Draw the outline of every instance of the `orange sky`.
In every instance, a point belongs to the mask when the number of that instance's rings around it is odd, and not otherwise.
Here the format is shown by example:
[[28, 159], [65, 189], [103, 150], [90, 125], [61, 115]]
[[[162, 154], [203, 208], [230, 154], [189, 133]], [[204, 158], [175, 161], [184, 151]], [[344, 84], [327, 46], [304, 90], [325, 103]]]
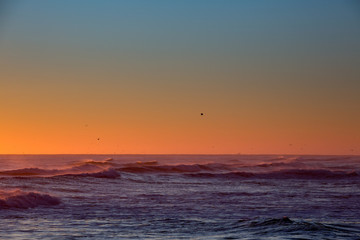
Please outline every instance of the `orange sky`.
[[[293, 14], [266, 11], [261, 7], [252, 14], [246, 12], [242, 3], [232, 3], [233, 6], [214, 4], [179, 8], [173, 3], [160, 3], [167, 6], [168, 13], [160, 12], [155, 6], [136, 19], [133, 15], [119, 16], [110, 9], [125, 9], [136, 12], [141, 6], [128, 6], [132, 3], [112, 3], [108, 5], [90, 6], [67, 19], [61, 17], [72, 12], [69, 8], [45, 10], [50, 3], [23, 3], [9, 8], [6, 19], [1, 19], [0, 56], [0, 154], [20, 153], [147, 153], [180, 154], [184, 153], [325, 154], [360, 154], [360, 82], [360, 31], [355, 24], [359, 17], [345, 4], [332, 2], [326, 11], [320, 6], [313, 6], [318, 12], [305, 6], [282, 5]], [[92, 13], [98, 10], [102, 13], [94, 21]], [[213, 16], [218, 10], [220, 15]], [[244, 12], [240, 17], [238, 11]]]

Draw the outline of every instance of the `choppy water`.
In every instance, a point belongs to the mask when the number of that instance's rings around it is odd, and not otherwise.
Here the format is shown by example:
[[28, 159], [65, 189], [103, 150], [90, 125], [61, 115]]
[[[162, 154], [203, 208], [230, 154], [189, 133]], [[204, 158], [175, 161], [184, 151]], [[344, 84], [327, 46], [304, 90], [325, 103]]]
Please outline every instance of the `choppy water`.
[[360, 239], [360, 156], [284, 156], [262, 155], [68, 155], [0, 155], [0, 239], [209, 239]]

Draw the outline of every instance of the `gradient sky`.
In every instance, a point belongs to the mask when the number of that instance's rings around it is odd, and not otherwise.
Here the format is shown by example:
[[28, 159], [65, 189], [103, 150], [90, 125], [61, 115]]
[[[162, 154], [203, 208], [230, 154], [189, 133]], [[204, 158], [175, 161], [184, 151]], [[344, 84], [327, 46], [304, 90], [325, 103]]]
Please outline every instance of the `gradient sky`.
[[269, 0], [183, 0], [179, 1], [157, 0], [100, 1], [84, 0], [41, 0], [35, 1], [18, 0], [0, 2], [0, 153], [177, 153], [238, 153], [321, 154], [360, 154], [360, 2], [355, 0], [315, 0], [309, 1]]

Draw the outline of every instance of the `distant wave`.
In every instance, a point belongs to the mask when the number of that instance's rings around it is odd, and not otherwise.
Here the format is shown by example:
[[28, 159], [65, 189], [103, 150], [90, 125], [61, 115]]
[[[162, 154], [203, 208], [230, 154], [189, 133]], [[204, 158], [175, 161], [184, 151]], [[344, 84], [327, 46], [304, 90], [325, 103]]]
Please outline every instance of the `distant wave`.
[[[143, 166], [149, 166], [158, 165], [158, 162], [154, 160], [155, 161], [144, 161], [146, 162], [142, 161], [137, 161], [136, 164], [138, 166], [142, 165]], [[129, 165], [133, 165], [135, 164], [131, 164]]]
[[331, 156], [317, 155], [312, 156], [302, 155], [304, 156], [299, 156], [294, 159], [296, 161], [319, 161], [323, 162], [328, 161], [341, 161], [350, 160], [354, 159], [359, 160], [359, 156], [343, 155], [345, 156], [337, 155], [329, 155]]
[[61, 203], [60, 199], [51, 195], [34, 192], [24, 192], [20, 190], [10, 192], [0, 191], [0, 209], [17, 208], [25, 209], [27, 208], [31, 208], [39, 206], [46, 206], [57, 205]]
[[119, 168], [117, 168], [117, 170], [125, 172], [138, 173], [185, 173], [211, 171], [209, 172], [218, 171], [228, 171], [233, 169], [234, 168], [230, 165], [217, 163], [211, 163], [207, 164], [195, 164], [187, 165], [183, 164], [177, 165], [149, 165], [127, 164], [126, 166]]
[[267, 170], [265, 171], [240, 171], [239, 168], [243, 169], [247, 169], [247, 167], [241, 166], [234, 164], [222, 164], [216, 163], [204, 164], [182, 165], [152, 165], [146, 166], [142, 165], [140, 166], [134, 165], [118, 168], [116, 169], [121, 172], [139, 173], [184, 173], [186, 176], [208, 178], [218, 177], [225, 178], [303, 178], [315, 179], [328, 178], [332, 179], [341, 178], [359, 177], [360, 176], [359, 172], [353, 171], [334, 171], [326, 169], [312, 169], [301, 163], [287, 163], [281, 162], [277, 164], [274, 163], [249, 166], [250, 169], [257, 168]]
[[113, 177], [118, 174], [115, 170], [111, 170], [111, 168], [114, 164], [111, 163], [112, 159], [108, 159], [103, 161], [99, 161], [87, 160], [76, 164], [72, 166], [66, 167], [62, 169], [53, 169], [31, 168], [26, 168], [11, 170], [4, 171], [0, 171], [0, 176], [24, 177], [41, 176], [49, 177], [53, 176], [70, 175], [89, 176], [98, 177]]
[[269, 172], [264, 173], [242, 172], [217, 173], [189, 173], [185, 175], [187, 176], [205, 178], [254, 178], [275, 179], [299, 178], [306, 179], [332, 179], [351, 178], [360, 177], [359, 173], [355, 172], [333, 171], [325, 170], [319, 169], [321, 170], [310, 170], [293, 169], [289, 170], [285, 170]]
[[112, 158], [108, 158], [106, 159], [101, 161], [97, 161], [90, 159], [81, 161], [77, 163], [74, 164], [78, 166], [82, 167], [80, 166], [92, 165], [108, 167], [109, 166], [115, 165], [114, 160]]
[[28, 168], [12, 170], [4, 171], [0, 172], [0, 175], [7, 176], [51, 176], [69, 174], [84, 173], [88, 173], [97, 172], [102, 170], [102, 168], [94, 167], [88, 168], [87, 169], [85, 165], [82, 167], [76, 167], [65, 169], [60, 170], [56, 169], [52, 169], [48, 170], [49, 169], [33, 168]]
[[99, 171], [101, 172], [89, 173], [73, 174], [59, 175], [61, 176], [65, 176], [82, 177], [87, 177], [104, 178], [116, 178], [120, 177], [120, 175], [116, 170], [112, 169], [107, 169], [109, 170]]
[[50, 170], [38, 168], [22, 168], [24, 169], [20, 169], [4, 171], [0, 172], [0, 175], [11, 176], [27, 176], [46, 175], [55, 175], [62, 171], [58, 170]]
[[140, 161], [133, 163], [118, 163], [111, 159], [107, 159], [103, 161], [85, 160], [61, 169], [26, 168], [4, 171], [0, 171], [0, 176], [7, 177], [45, 177], [62, 176], [108, 178], [116, 178], [120, 177], [121, 173], [142, 174], [183, 174], [186, 176], [202, 178], [259, 178], [278, 179], [295, 178], [322, 179], [326, 178], [330, 179], [349, 178], [359, 177], [360, 173], [359, 169], [355, 167], [353, 169], [345, 168], [348, 165], [340, 166], [343, 168], [336, 168], [332, 165], [327, 167], [318, 164], [308, 165], [304, 163], [295, 161], [293, 158], [284, 160], [280, 157], [278, 162], [263, 162], [255, 164], [250, 164], [246, 165], [237, 163], [216, 163], [194, 164], [161, 165], [156, 161]]
[[268, 168], [272, 167], [275, 168], [280, 168], [278, 167], [285, 168], [283, 167], [290, 168], [305, 168], [307, 167], [306, 164], [298, 162], [273, 162], [269, 163], [262, 163], [255, 165], [255, 167]]

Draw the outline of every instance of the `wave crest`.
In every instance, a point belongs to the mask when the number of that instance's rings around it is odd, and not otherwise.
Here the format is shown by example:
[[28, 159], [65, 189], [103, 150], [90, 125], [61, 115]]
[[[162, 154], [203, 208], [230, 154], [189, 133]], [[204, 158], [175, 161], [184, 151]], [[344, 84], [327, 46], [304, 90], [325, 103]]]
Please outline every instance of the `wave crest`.
[[99, 171], [101, 172], [90, 173], [72, 174], [61, 175], [63, 176], [67, 176], [82, 177], [87, 177], [104, 178], [108, 178], [113, 179], [111, 178], [116, 178], [120, 177], [120, 175], [116, 170], [112, 169], [107, 169], [109, 170]]
[[232, 170], [233, 169], [230, 165], [217, 163], [199, 164], [192, 164], [188, 165], [184, 164], [174, 165], [167, 165], [145, 164], [147, 165], [135, 163], [137, 164], [128, 164], [125, 166], [117, 169], [117, 170], [125, 172], [138, 173], [182, 173], [203, 172], [226, 171]]
[[53, 176], [70, 175], [87, 175], [89, 176], [93, 174], [93, 176], [100, 176], [102, 171], [104, 175], [108, 175], [116, 176], [114, 170], [110, 170], [113, 165], [112, 159], [106, 159], [108, 160], [100, 161], [86, 160], [71, 166], [66, 167], [61, 169], [53, 169], [31, 168], [25, 168], [12, 170], [0, 171], [0, 175], [4, 176], [13, 177], [31, 177], [42, 176], [49, 177]]
[[0, 191], [0, 209], [15, 208], [25, 209], [40, 206], [48, 206], [57, 205], [61, 203], [61, 201], [59, 198], [46, 194], [34, 192], [24, 192], [20, 190], [10, 192]]

